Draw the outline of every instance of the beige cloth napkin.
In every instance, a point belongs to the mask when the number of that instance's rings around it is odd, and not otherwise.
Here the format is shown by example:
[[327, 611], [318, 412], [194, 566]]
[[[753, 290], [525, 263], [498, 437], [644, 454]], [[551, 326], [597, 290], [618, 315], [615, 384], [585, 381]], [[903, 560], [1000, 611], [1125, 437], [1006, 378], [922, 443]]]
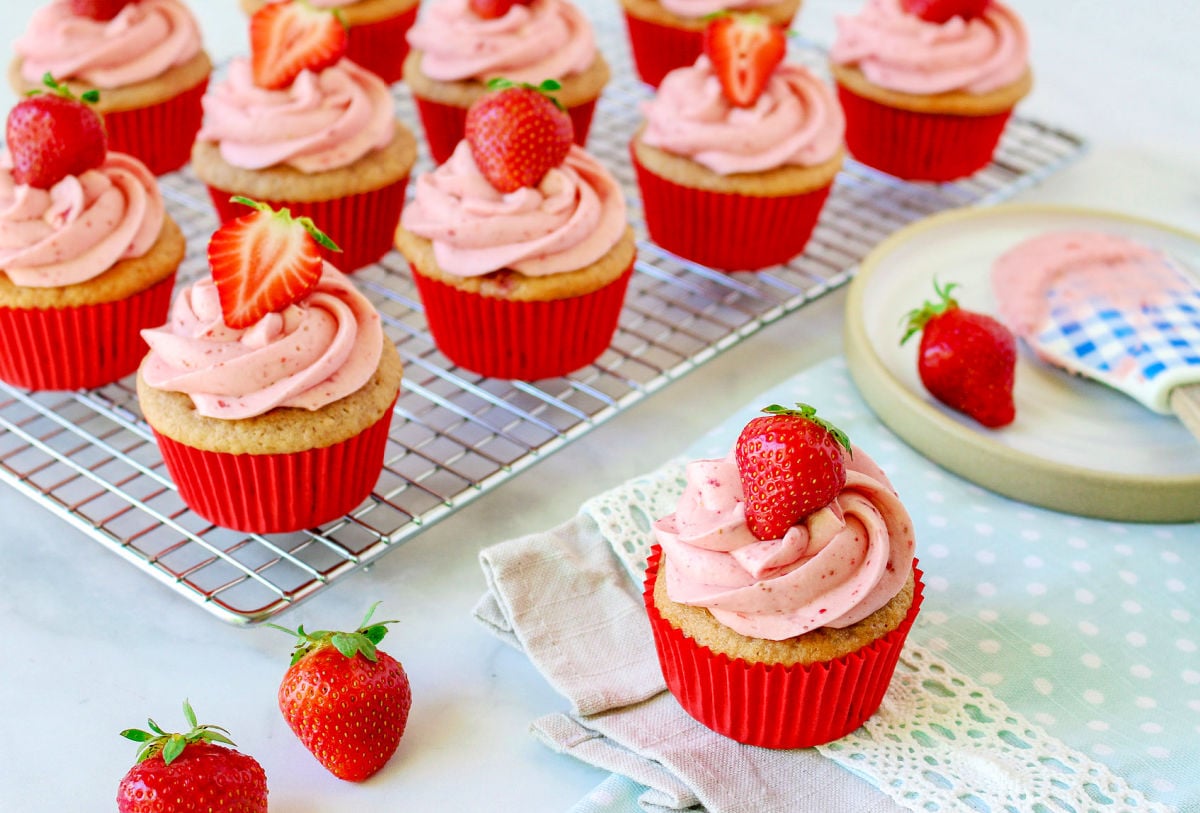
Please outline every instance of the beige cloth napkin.
[[665, 689], [640, 593], [591, 518], [582, 514], [553, 530], [504, 542], [481, 551], [480, 558], [488, 589], [475, 609], [476, 618], [504, 640], [524, 652], [545, 678], [570, 703], [569, 711], [549, 714], [531, 723], [533, 732], [548, 746], [599, 768], [621, 774], [647, 787], [638, 803], [652, 813], [681, 810], [714, 813], [794, 813], [813, 810], [823, 813], [893, 813], [903, 809], [865, 781], [809, 749], [777, 751], [739, 744], [696, 723]]

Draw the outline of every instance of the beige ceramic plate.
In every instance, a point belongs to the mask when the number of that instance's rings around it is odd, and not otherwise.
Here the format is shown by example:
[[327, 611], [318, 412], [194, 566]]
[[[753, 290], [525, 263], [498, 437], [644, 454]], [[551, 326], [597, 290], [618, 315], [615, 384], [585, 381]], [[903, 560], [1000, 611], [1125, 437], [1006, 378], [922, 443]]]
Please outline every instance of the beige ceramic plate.
[[1044, 364], [1022, 345], [1015, 378], [1016, 421], [1002, 430], [988, 430], [931, 398], [920, 382], [916, 367], [917, 337], [899, 347], [904, 314], [933, 295], [933, 279], [960, 284], [954, 293], [964, 307], [996, 314], [989, 278], [991, 264], [999, 254], [1023, 239], [1054, 229], [1106, 230], [1159, 247], [1193, 269], [1200, 269], [1200, 237], [1149, 221], [1094, 210], [1032, 205], [1008, 205], [948, 212], [913, 224], [885, 240], [867, 257], [849, 287], [845, 328], [846, 353], [852, 378], [880, 420], [927, 458], [982, 486], [1024, 502], [1069, 513], [1127, 521], [1178, 522], [1200, 520], [1200, 444], [1174, 417], [1155, 414], [1117, 391]]

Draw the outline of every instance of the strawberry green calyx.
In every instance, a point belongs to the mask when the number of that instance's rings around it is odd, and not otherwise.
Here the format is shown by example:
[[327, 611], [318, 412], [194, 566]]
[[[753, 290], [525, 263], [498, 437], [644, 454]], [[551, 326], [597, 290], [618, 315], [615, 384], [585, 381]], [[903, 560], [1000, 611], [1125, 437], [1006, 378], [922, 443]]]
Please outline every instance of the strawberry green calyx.
[[538, 85], [522, 82], [515, 82], [503, 77], [494, 77], [487, 82], [487, 88], [491, 91], [498, 91], [510, 88], [521, 88], [535, 91], [549, 98], [559, 110], [565, 110], [565, 108], [552, 93], [562, 88], [561, 83], [554, 79], [545, 79]]
[[183, 703], [184, 715], [191, 728], [187, 733], [167, 733], [152, 719], [147, 719], [149, 731], [138, 729], [125, 729], [119, 735], [134, 742], [143, 743], [136, 756], [136, 762], [140, 763], [160, 753], [164, 763], [168, 765], [180, 755], [189, 744], [200, 742], [214, 742], [232, 746], [236, 745], [228, 736], [228, 731], [221, 727], [207, 724], [200, 725], [190, 704], [186, 699]]
[[815, 407], [797, 401], [794, 409], [775, 404], [766, 407], [761, 410], [764, 414], [773, 415], [795, 416], [804, 418], [826, 430], [835, 440], [838, 444], [845, 448], [848, 453], [853, 454], [852, 447], [848, 437], [843, 431], [831, 422], [823, 418], [817, 416]]
[[93, 105], [99, 101], [100, 97], [99, 90], [91, 89], [76, 97], [68, 86], [55, 80], [50, 72], [46, 72], [42, 78], [42, 83], [47, 89], [47, 92], [39, 88], [27, 91], [24, 96], [31, 97], [48, 92], [53, 95]]
[[302, 624], [293, 630], [274, 624], [268, 626], [294, 636], [296, 640], [290, 663], [294, 665], [310, 652], [325, 645], [331, 645], [347, 658], [351, 658], [360, 653], [367, 661], [377, 662], [376, 647], [388, 632], [386, 625], [399, 622], [395, 620], [381, 621], [371, 623], [371, 619], [380, 602], [375, 602], [368, 610], [362, 622], [354, 632], [348, 632], [321, 630], [310, 632], [305, 631]]
[[935, 278], [934, 288], [938, 298], [938, 302], [925, 301], [921, 307], [910, 311], [900, 320], [906, 325], [906, 331], [900, 341], [901, 346], [912, 336], [922, 331], [924, 327], [932, 318], [959, 307], [958, 301], [952, 296], [952, 292], [958, 285], [952, 282], [942, 286]]
[[311, 218], [306, 216], [294, 217], [288, 208], [275, 209], [268, 204], [250, 199], [242, 196], [232, 196], [229, 201], [248, 206], [257, 210], [268, 214], [286, 223], [299, 223], [319, 245], [331, 251], [338, 252], [343, 251], [332, 239], [317, 227]]

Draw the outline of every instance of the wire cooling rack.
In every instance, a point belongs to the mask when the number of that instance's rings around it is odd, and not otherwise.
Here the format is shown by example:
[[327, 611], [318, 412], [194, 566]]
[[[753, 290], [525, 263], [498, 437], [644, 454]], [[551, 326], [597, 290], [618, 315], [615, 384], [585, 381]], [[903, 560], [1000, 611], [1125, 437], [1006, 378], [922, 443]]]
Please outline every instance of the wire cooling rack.
[[[372, 496], [353, 513], [319, 528], [283, 535], [248, 535], [212, 525], [188, 509], [179, 498], [136, 403], [132, 378], [92, 391], [29, 393], [0, 384], [0, 478], [161, 582], [225, 620], [252, 624], [270, 618], [368, 563], [555, 450], [769, 324], [847, 282], [862, 257], [884, 237], [909, 222], [951, 207], [994, 203], [1040, 181], [1081, 154], [1084, 143], [1074, 135], [1035, 121], [1013, 117], [992, 165], [969, 179], [951, 184], [907, 184], [849, 161], [839, 176], [805, 253], [785, 265], [757, 273], [725, 274], [694, 265], [662, 251], [647, 240], [627, 144], [640, 119], [638, 105], [651, 92], [633, 76], [621, 22], [612, 18], [596, 22], [597, 38], [615, 72], [598, 105], [588, 149], [611, 169], [626, 190], [639, 256], [613, 345], [593, 364], [566, 377], [532, 382], [486, 379], [452, 365], [433, 345], [406, 263], [396, 251], [353, 277], [378, 307], [405, 363], [405, 377], [391, 428], [383, 472]], [[183, 283], [205, 272], [205, 245], [217, 223], [204, 190], [188, 169], [161, 179], [169, 211], [183, 229], [190, 246], [179, 277]], [[821, 49], [796, 40], [790, 57], [825, 73]], [[397, 114], [419, 132], [418, 118], [406, 88], [396, 85]], [[413, 173], [431, 167], [423, 151]]]

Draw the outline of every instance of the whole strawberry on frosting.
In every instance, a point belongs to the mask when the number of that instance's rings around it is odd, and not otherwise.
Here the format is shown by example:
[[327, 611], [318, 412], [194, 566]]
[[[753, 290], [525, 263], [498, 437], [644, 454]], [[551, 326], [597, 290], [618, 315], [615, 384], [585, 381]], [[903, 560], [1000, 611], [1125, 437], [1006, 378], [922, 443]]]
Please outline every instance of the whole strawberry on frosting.
[[315, 8], [304, 0], [286, 0], [268, 3], [252, 15], [249, 27], [252, 71], [255, 84], [265, 89], [288, 88], [304, 69], [317, 72], [336, 63], [345, 55], [348, 44], [348, 30], [337, 10]]
[[89, 106], [98, 99], [97, 91], [90, 91], [77, 98], [65, 87], [46, 74], [43, 80], [48, 92], [37, 91], [16, 104], [10, 111], [6, 123], [6, 143], [9, 149], [13, 180], [18, 184], [25, 184], [42, 189], [49, 189], [65, 177], [80, 174], [101, 165], [107, 154], [107, 138], [101, 117]]
[[99, 21], [107, 21], [112, 19], [126, 6], [134, 0], [70, 0], [69, 5], [72, 12], [77, 15]]
[[574, 132], [571, 118], [549, 93], [562, 87], [556, 80], [546, 80], [537, 86], [513, 82], [500, 78], [489, 81], [491, 90], [471, 105], [466, 115], [465, 136], [478, 169], [499, 192], [510, 193], [524, 187], [536, 187], [550, 170], [562, 164], [573, 142]]
[[755, 13], [722, 13], [709, 22], [703, 33], [703, 51], [710, 61], [727, 100], [736, 107], [751, 107], [758, 100], [775, 68], [785, 59], [787, 43], [784, 28], [773, 23], [763, 15]]
[[772, 404], [762, 410], [767, 415], [750, 420], [735, 442], [734, 453], [743, 490], [747, 526], [758, 540], [781, 539], [788, 529], [810, 513], [827, 505], [841, 492], [846, 482], [845, 454], [852, 452], [847, 435], [831, 423], [817, 416], [815, 408], [798, 402], [794, 409]]
[[499, 19], [505, 15], [516, 5], [530, 5], [534, 0], [469, 0], [468, 7], [474, 14], [482, 19]]
[[965, 20], [969, 20], [983, 15], [992, 0], [901, 0], [901, 8], [906, 12], [916, 16], [927, 22], [939, 24], [945, 23], [956, 16]]

